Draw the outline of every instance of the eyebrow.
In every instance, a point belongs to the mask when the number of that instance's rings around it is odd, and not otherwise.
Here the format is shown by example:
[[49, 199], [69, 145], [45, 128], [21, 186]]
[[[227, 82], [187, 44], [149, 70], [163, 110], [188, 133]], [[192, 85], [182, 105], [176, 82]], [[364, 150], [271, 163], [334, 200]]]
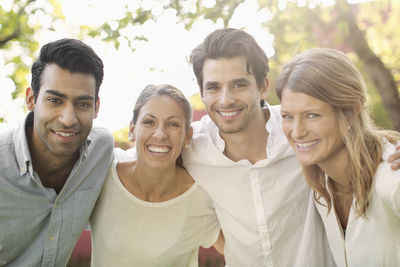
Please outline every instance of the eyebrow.
[[215, 81], [210, 81], [205, 83], [204, 87], [207, 87], [219, 85], [219, 83]]
[[248, 79], [244, 78], [238, 78], [240, 79], [235, 79], [231, 82], [234, 83], [244, 83], [249, 84], [250, 82]]
[[[302, 110], [301, 113], [321, 113], [325, 110], [321, 109], [309, 109], [305, 110]], [[282, 108], [280, 109], [281, 113], [291, 113], [291, 111], [290, 110], [282, 109]]]
[[[174, 118], [178, 118], [178, 119], [182, 120], [184, 119], [180, 116], [176, 115], [172, 115], [172, 116], [167, 117], [167, 120]], [[148, 113], [143, 115], [145, 116], [149, 116], [155, 119], [156, 119], [156, 116], [152, 115], [154, 114]]]
[[[241, 83], [250, 84], [250, 81], [248, 79], [244, 78], [240, 78], [232, 80], [231, 84]], [[215, 86], [219, 85], [219, 83], [215, 81], [208, 81], [210, 82], [206, 82], [204, 86], [205, 87]]]
[[[61, 98], [67, 98], [67, 95], [66, 95], [55, 90], [53, 90], [49, 89], [49, 90], [44, 91], [48, 94], [54, 95]], [[76, 97], [76, 100], [94, 100], [94, 97], [90, 95], [83, 95]]]

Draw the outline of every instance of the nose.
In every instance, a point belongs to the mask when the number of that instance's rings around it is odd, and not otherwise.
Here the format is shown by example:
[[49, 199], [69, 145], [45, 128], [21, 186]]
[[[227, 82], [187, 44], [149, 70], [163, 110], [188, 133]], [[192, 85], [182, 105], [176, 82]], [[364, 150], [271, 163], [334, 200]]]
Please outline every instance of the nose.
[[299, 119], [294, 119], [292, 131], [291, 136], [292, 134], [292, 138], [297, 139], [299, 139], [303, 137], [307, 134], [307, 130], [303, 121]]
[[235, 102], [235, 98], [232, 92], [229, 88], [225, 87], [223, 87], [221, 92], [220, 99], [220, 104], [226, 106], [227, 106]]
[[167, 137], [167, 133], [165, 127], [163, 125], [159, 125], [155, 130], [154, 134], [152, 135], [156, 138], [161, 140], [166, 138]]
[[66, 127], [70, 127], [76, 124], [78, 121], [75, 111], [74, 107], [71, 103], [70, 105], [65, 105], [63, 109], [62, 108], [61, 113], [59, 117], [59, 121]]

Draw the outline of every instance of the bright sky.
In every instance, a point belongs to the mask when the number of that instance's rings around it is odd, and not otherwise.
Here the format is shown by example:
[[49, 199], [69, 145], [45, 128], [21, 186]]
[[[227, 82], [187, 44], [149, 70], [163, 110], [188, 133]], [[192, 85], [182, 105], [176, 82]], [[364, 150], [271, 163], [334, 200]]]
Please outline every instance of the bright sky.
[[[123, 40], [119, 49], [115, 50], [114, 45], [91, 39], [83, 40], [94, 48], [104, 62], [105, 68], [105, 76], [100, 92], [101, 103], [99, 115], [94, 124], [115, 131], [128, 125], [132, 115], [132, 110], [138, 94], [146, 85], [151, 84], [169, 83], [179, 88], [188, 97], [198, 92], [198, 87], [188, 59], [193, 48], [203, 41], [206, 35], [214, 30], [223, 27], [222, 22], [215, 24], [210, 21], [195, 23], [190, 31], [186, 31], [183, 24], [178, 24], [178, 19], [172, 10], [163, 13], [159, 3], [163, 1], [144, 1], [143, 7], [148, 9], [160, 16], [157, 22], [148, 21], [142, 26], [131, 27], [126, 34], [138, 35], [143, 34], [149, 41], [138, 43], [138, 47], [134, 53]], [[64, 14], [68, 23], [67, 32], [58, 31], [54, 33], [41, 36], [41, 45], [51, 40], [70, 35], [72, 30], [82, 24], [93, 26], [101, 25], [105, 19], [121, 18], [124, 13], [124, 7], [127, 2], [134, 11], [137, 7], [135, 3], [139, 1], [118, 1], [98, 0], [66, 0], [62, 2]], [[272, 44], [272, 36], [262, 31], [259, 25], [269, 17], [264, 12], [257, 12], [258, 5], [256, 0], [251, 0], [246, 2], [239, 9], [241, 16], [252, 17], [252, 21], [244, 20], [239, 17], [232, 22], [232, 27], [243, 27], [243, 23], [246, 22], [246, 30], [250, 33], [258, 36], [258, 41], [269, 55], [273, 55]], [[210, 5], [214, 1], [210, 0]]]
[[[37, 36], [40, 46], [50, 41], [66, 37], [76, 37], [79, 25], [99, 26], [106, 20], [122, 18], [124, 14], [124, 5], [135, 11], [139, 4], [144, 8], [152, 11], [154, 15], [160, 16], [157, 22], [148, 21], [142, 26], [133, 26], [126, 30], [125, 34], [129, 36], [143, 35], [148, 38], [148, 42], [138, 42], [136, 51], [132, 52], [125, 41], [121, 39], [121, 45], [117, 51], [112, 44], [90, 38], [82, 40], [92, 46], [103, 60], [105, 67], [105, 76], [100, 91], [101, 104], [98, 118], [94, 121], [94, 125], [106, 127], [112, 131], [120, 129], [128, 125], [131, 118], [133, 106], [140, 91], [149, 84], [169, 83], [179, 88], [188, 97], [198, 92], [198, 88], [188, 59], [192, 49], [200, 43], [208, 33], [223, 26], [222, 22], [200, 21], [195, 23], [190, 31], [186, 31], [183, 24], [179, 24], [173, 10], [166, 11], [162, 9], [163, 0], [156, 1], [152, 0], [139, 1], [121, 0], [116, 1], [102, 0], [60, 0], [65, 18], [65, 22], [59, 22], [53, 25], [54, 31], [39, 31]], [[230, 27], [243, 28], [254, 36], [269, 57], [273, 55], [273, 36], [260, 27], [261, 23], [272, 18], [267, 9], [258, 12], [258, 0], [246, 0], [237, 9], [230, 23]], [[2, 78], [7, 71], [6, 67], [0, 67], [0, 84], [3, 88], [0, 93], [0, 115], [5, 113], [11, 126], [15, 126], [23, 116], [22, 107], [25, 99], [11, 100], [10, 94], [14, 89], [12, 82], [8, 79]], [[52, 21], [44, 15], [36, 19], [45, 27]], [[190, 9], [195, 1], [185, 1], [186, 8]], [[209, 0], [202, 2], [211, 6], [215, 5], [215, 0]], [[36, 0], [37, 5], [46, 5], [47, 0]], [[12, 1], [4, 0], [3, 6]], [[298, 5], [306, 1], [299, 0]], [[5, 128], [0, 123], [0, 129]], [[282, 0], [283, 5], [287, 0]], [[333, 0], [324, 0], [328, 2]]]
[[[94, 125], [106, 127], [112, 131], [120, 129], [128, 125], [132, 115], [132, 110], [138, 94], [146, 85], [151, 84], [169, 83], [179, 88], [188, 97], [198, 92], [198, 87], [188, 61], [192, 49], [202, 42], [207, 34], [223, 26], [222, 22], [202, 21], [194, 24], [190, 31], [186, 31], [183, 24], [179, 24], [174, 11], [163, 11], [160, 4], [164, 1], [143, 0], [142, 7], [150, 10], [160, 17], [157, 22], [147, 21], [144, 25], [127, 28], [125, 35], [132, 36], [143, 34], [149, 41], [137, 43], [137, 48], [134, 53], [122, 39], [118, 51], [114, 48], [113, 44], [89, 38], [82, 40], [93, 47], [102, 59], [105, 66], [105, 76], [100, 91], [101, 106], [98, 118], [94, 120]], [[65, 21], [52, 25], [55, 31], [41, 31], [36, 35], [40, 46], [50, 41], [66, 37], [76, 37], [79, 25], [100, 26], [105, 20], [122, 18], [126, 3], [132, 10], [136, 9], [139, 1], [120, 0], [116, 1], [100, 0], [61, 0]], [[258, 26], [270, 17], [267, 11], [257, 12], [258, 8], [257, 0], [247, 0], [240, 7], [231, 24], [232, 27], [242, 27], [246, 24], [245, 30], [254, 36], [270, 57], [274, 52], [272, 48], [273, 37]], [[0, 114], [6, 114], [10, 126], [15, 126], [23, 117], [22, 107], [25, 99], [11, 100], [10, 94], [14, 89], [11, 80], [1, 78], [8, 71], [0, 67], [0, 82], [1, 86], [6, 86], [9, 90], [0, 90]], [[46, 27], [51, 20], [44, 15], [37, 20]], [[188, 9], [195, 1], [185, 1]], [[208, 4], [212, 5], [216, 3], [212, 0], [208, 0]], [[38, 5], [46, 0], [37, 0]], [[251, 21], [243, 18], [253, 17]], [[1, 125], [0, 129], [5, 128], [5, 124]]]

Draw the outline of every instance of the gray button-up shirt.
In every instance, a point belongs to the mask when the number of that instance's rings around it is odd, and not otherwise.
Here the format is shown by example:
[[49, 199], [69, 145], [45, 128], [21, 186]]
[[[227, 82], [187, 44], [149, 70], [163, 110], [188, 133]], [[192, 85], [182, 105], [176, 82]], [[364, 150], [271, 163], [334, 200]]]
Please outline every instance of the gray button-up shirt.
[[73, 168], [61, 192], [57, 195], [53, 189], [44, 187], [33, 168], [25, 132], [25, 127], [32, 124], [33, 113], [29, 113], [25, 119], [25, 123], [16, 129], [0, 133], [0, 266], [65, 266], [79, 237], [87, 222], [104, 182], [109, 167], [113, 159], [113, 137], [107, 130], [99, 128], [93, 128], [86, 143], [80, 150], [80, 156]]

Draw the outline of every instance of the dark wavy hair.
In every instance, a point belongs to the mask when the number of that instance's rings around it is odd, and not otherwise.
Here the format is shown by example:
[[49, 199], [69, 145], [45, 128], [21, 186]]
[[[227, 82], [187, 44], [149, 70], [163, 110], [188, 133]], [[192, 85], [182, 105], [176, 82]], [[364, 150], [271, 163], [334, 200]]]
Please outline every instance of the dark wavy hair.
[[201, 96], [203, 93], [203, 71], [202, 71], [204, 62], [207, 58], [214, 59], [221, 58], [231, 58], [243, 56], [247, 59], [247, 63], [246, 67], [249, 74], [253, 74], [256, 80], [258, 88], [262, 87], [269, 71], [268, 60], [266, 54], [251, 35], [241, 30], [230, 28], [223, 29], [219, 29], [211, 33], [205, 38], [204, 42], [197, 46], [192, 52], [190, 57], [190, 61], [193, 67], [193, 70], [200, 88]]

